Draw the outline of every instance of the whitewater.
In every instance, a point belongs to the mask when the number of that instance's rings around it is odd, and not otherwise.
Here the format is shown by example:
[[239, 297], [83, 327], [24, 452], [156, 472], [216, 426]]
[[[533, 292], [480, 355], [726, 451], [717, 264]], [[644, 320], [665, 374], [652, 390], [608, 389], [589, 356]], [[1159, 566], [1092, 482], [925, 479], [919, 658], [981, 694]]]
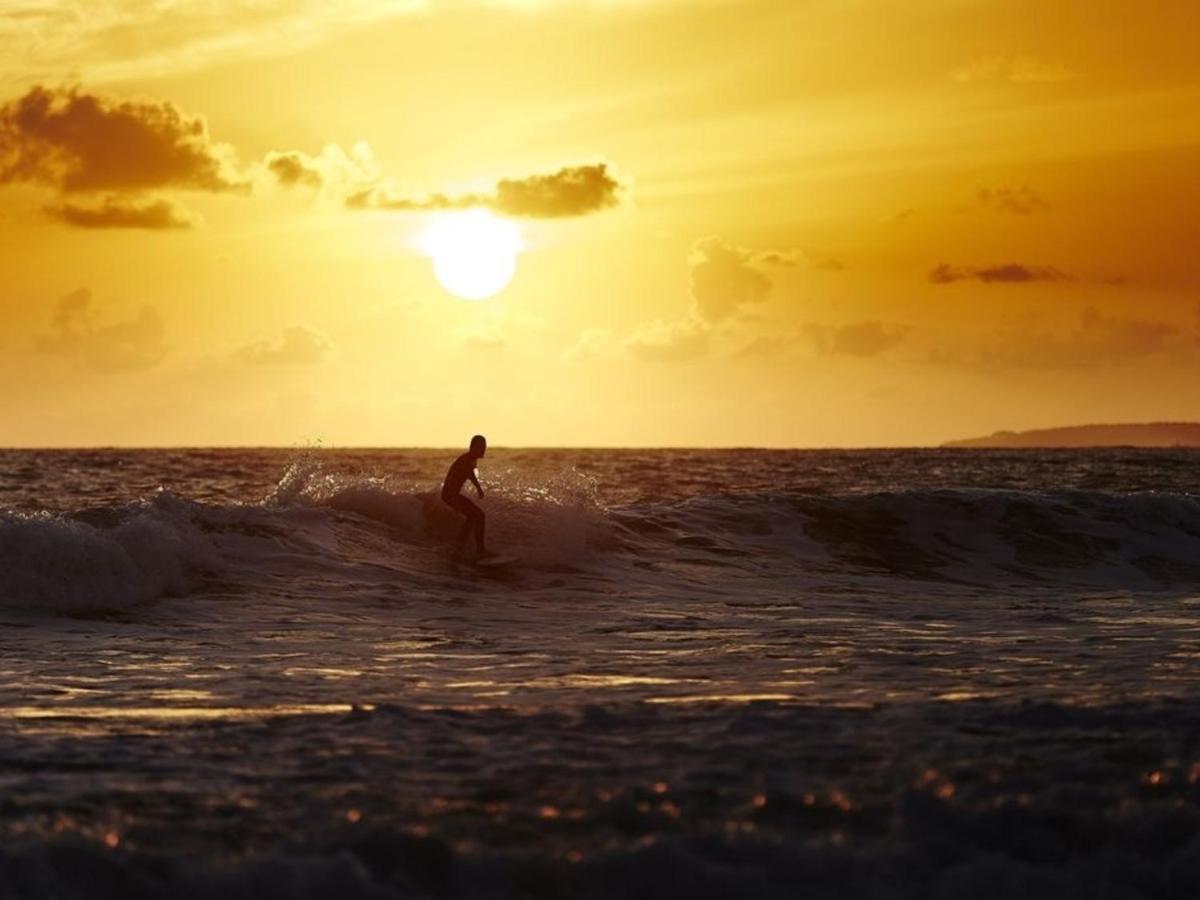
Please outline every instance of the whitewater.
[[872, 897], [1200, 897], [1200, 451], [1125, 449], [1044, 451], [490, 450], [480, 466], [490, 545], [522, 563], [484, 572], [451, 557], [458, 517], [436, 499], [454, 450], [0, 450], [0, 898], [85, 897]]

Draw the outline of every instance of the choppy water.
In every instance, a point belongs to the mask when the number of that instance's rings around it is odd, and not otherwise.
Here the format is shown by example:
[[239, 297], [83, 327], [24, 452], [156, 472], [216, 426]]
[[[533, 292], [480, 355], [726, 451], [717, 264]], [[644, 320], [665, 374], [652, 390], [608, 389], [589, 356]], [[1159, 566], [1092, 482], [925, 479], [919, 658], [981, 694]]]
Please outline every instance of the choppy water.
[[524, 562], [493, 574], [455, 563], [445, 551], [458, 523], [433, 497], [452, 453], [431, 451], [3, 451], [0, 461], [0, 836], [0, 897], [47, 896], [455, 896], [1195, 896], [1200, 883], [1200, 702], [1200, 453], [1193, 451], [491, 451], [481, 466], [491, 543]]

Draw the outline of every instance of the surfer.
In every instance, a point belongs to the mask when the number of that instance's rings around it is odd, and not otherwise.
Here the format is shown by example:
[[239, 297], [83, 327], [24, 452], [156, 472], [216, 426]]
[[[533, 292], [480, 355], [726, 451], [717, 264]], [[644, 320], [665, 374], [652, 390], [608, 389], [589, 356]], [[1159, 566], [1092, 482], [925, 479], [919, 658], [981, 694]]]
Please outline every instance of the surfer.
[[484, 494], [478, 479], [476, 469], [477, 461], [485, 455], [487, 446], [486, 437], [476, 434], [471, 440], [468, 451], [459, 456], [450, 467], [445, 478], [441, 493], [442, 500], [466, 518], [457, 538], [456, 551], [460, 553], [470, 535], [474, 532], [478, 558], [483, 559], [493, 555], [486, 549], [484, 540], [485, 524], [485, 514], [478, 505], [460, 493], [465, 482], [469, 479], [481, 500]]

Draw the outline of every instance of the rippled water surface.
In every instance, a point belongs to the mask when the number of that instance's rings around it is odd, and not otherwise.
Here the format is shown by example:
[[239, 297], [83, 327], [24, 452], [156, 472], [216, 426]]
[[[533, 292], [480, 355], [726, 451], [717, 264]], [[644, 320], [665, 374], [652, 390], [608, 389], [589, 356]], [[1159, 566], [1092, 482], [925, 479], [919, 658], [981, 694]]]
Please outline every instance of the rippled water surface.
[[0, 811], [0, 896], [44, 896], [47, 889], [220, 893], [233, 884], [251, 896], [288, 896], [324, 878], [343, 896], [796, 896], [976, 896], [981, 887], [1010, 883], [1035, 896], [1099, 890], [1098, 860], [1125, 896], [1178, 896], [1200, 876], [1196, 681], [1200, 631], [1200, 453], [1192, 451], [490, 451], [480, 466], [491, 544], [522, 562], [488, 572], [451, 558], [456, 516], [436, 500], [437, 482], [454, 455], [443, 451], [101, 450], [0, 452]]

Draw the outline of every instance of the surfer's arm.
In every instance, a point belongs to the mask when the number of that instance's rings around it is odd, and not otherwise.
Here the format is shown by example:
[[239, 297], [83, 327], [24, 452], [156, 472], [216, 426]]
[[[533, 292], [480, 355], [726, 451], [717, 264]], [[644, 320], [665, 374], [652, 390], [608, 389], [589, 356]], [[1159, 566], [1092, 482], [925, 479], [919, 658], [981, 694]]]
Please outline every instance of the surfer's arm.
[[484, 493], [477, 476], [476, 470], [472, 470], [469, 476], [470, 481], [473, 483], [479, 497], [482, 498]]

